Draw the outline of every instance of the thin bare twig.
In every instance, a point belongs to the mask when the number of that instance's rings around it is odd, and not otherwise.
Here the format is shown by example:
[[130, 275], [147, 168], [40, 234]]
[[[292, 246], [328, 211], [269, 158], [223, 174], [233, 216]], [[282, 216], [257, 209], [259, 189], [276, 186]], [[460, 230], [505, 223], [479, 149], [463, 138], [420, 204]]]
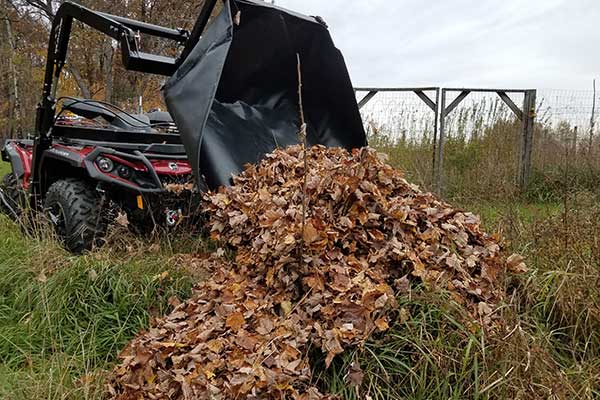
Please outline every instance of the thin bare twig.
[[307, 182], [308, 166], [307, 153], [308, 149], [307, 142], [307, 136], [306, 132], [307, 126], [305, 120], [303, 105], [302, 88], [302, 84], [301, 61], [300, 56], [297, 52], [298, 90], [300, 121], [299, 139], [303, 147], [304, 171], [302, 194], [302, 220], [301, 231], [300, 263], [303, 263], [303, 257], [304, 241], [306, 221], [306, 216], [307, 206], [306, 202], [307, 198]]

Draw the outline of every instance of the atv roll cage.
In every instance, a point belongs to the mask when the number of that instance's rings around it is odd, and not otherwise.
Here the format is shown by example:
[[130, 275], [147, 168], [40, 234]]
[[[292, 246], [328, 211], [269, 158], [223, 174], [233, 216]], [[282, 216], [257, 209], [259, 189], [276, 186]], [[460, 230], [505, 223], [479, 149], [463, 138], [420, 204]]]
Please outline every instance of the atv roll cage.
[[[110, 37], [120, 43], [123, 65], [128, 70], [164, 76], [171, 76], [185, 59], [198, 41], [208, 23], [212, 12], [218, 0], [208, 0], [204, 4], [191, 34], [187, 30], [169, 28], [92, 10], [78, 4], [67, 1], [62, 4], [56, 14], [51, 27], [43, 89], [42, 99], [37, 108], [32, 167], [31, 187], [33, 198], [38, 196], [40, 175], [39, 164], [45, 150], [52, 146], [52, 136], [79, 138], [87, 136], [94, 140], [102, 140], [101, 136], [114, 136], [114, 132], [74, 127], [55, 126], [58, 83], [66, 60], [71, 33], [74, 19]], [[144, 52], [140, 48], [140, 34], [171, 40], [184, 48], [178, 59]], [[145, 142], [149, 139], [156, 143], [181, 143], [179, 139], [167, 134], [145, 138], [138, 132], [128, 132], [129, 140], [133, 142]]]

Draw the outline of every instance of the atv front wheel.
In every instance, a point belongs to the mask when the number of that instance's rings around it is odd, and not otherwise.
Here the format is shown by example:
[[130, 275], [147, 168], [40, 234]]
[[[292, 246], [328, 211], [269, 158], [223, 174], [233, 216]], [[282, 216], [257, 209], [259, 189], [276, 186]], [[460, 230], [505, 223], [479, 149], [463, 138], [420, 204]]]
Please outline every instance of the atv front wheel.
[[2, 192], [3, 199], [0, 199], [0, 209], [11, 217], [18, 218], [25, 206], [26, 202], [26, 194], [19, 182], [17, 178], [12, 172], [4, 176], [0, 185], [0, 189]]
[[53, 183], [47, 191], [44, 207], [46, 213], [55, 229], [58, 236], [63, 242], [66, 248], [73, 253], [79, 254], [101, 244], [106, 230], [106, 222], [102, 214], [102, 199], [94, 188], [86, 182], [76, 179], [69, 178]]

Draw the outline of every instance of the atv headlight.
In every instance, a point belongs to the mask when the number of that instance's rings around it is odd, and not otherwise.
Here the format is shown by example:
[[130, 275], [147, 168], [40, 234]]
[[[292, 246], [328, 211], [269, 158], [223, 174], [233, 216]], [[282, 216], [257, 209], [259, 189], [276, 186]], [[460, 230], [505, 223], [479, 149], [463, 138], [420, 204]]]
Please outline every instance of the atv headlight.
[[122, 165], [121, 165], [117, 168], [117, 172], [120, 177], [126, 179], [130, 179], [132, 176], [132, 170], [126, 166]]
[[99, 157], [96, 161], [96, 163], [99, 168], [102, 172], [109, 173], [114, 170], [114, 163], [111, 159], [104, 157]]

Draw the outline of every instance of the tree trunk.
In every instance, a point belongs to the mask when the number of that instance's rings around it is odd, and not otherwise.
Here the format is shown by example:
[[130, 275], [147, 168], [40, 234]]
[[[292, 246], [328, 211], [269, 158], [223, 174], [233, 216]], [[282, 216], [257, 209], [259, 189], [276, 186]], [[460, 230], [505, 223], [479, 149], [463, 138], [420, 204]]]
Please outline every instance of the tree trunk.
[[105, 96], [104, 100], [109, 103], [112, 103], [113, 91], [114, 83], [113, 66], [114, 50], [112, 46], [112, 41], [109, 39], [105, 39], [103, 43], [102, 64], [102, 73], [105, 79]]
[[74, 65], [70, 64], [66, 64], [65, 67], [68, 72], [72, 74], [80, 90], [81, 96], [86, 99], [92, 99], [90, 87], [84, 79], [79, 71]]
[[[143, 104], [143, 99], [145, 83], [148, 74], [139, 74], [136, 83], [137, 94], [138, 108], [138, 113], [144, 113]], [[144, 22], [146, 21], [146, 6], [145, 1], [141, 1], [140, 4], [141, 21]], [[140, 46], [142, 43], [141, 38], [140, 40]]]
[[21, 133], [21, 118], [19, 94], [19, 88], [18, 77], [15, 65], [14, 56], [16, 52], [15, 43], [13, 39], [12, 28], [9, 18], [5, 17], [5, 25], [7, 37], [7, 44], [9, 48], [8, 61], [11, 84], [11, 88], [9, 91], [9, 122], [7, 136], [10, 137], [14, 137], [15, 133]]

